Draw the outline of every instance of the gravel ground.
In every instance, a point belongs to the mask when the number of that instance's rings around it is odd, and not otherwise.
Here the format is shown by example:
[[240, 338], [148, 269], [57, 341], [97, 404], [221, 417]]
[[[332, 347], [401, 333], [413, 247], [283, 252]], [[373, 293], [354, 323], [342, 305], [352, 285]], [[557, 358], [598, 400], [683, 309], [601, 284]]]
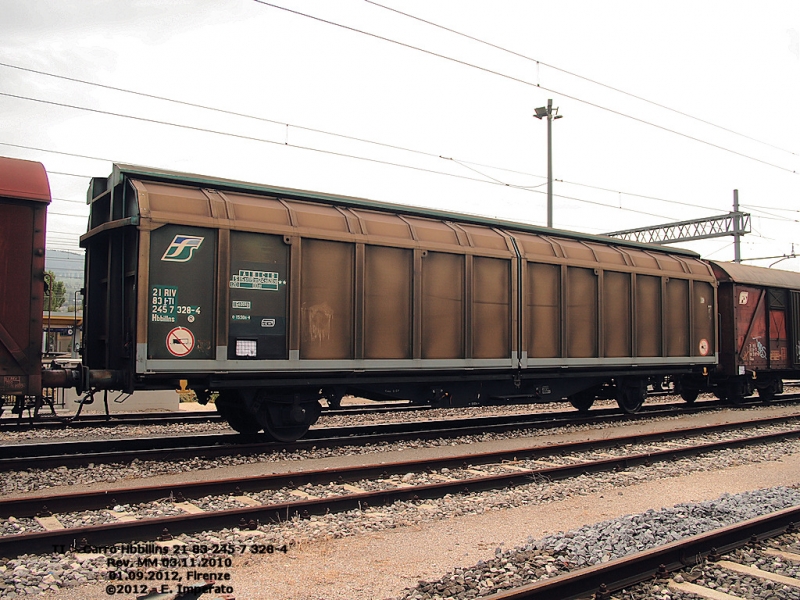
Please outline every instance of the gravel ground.
[[[233, 556], [233, 567], [213, 570], [231, 575], [236, 598], [361, 600], [400, 597], [417, 587], [419, 579], [434, 584], [446, 574], [473, 568], [480, 559], [487, 565], [512, 547], [523, 547], [535, 569], [553, 572], [565, 566], [549, 547], [524, 547], [545, 536], [558, 537], [557, 530], [569, 531], [584, 525], [681, 502], [695, 502], [713, 499], [723, 492], [737, 493], [758, 488], [800, 485], [797, 463], [800, 456], [800, 441], [716, 453], [711, 456], [635, 468], [618, 473], [587, 475], [561, 482], [536, 481], [517, 488], [417, 502], [399, 502], [391, 506], [264, 525], [254, 532], [234, 530], [179, 537], [174, 544], [190, 546], [201, 544], [235, 544], [247, 550], [243, 556]], [[298, 460], [305, 459], [304, 467], [313, 468], [363, 461], [363, 454], [373, 452], [378, 460], [411, 459], [424, 455], [489, 450], [509, 444], [525, 445], [622, 434], [621, 429], [644, 431], [673, 425], [662, 418], [620, 426], [588, 426], [574, 427], [516, 440], [507, 435], [495, 440], [478, 437], [436, 444], [414, 443], [371, 448], [321, 449], [295, 456], [278, 453], [266, 463], [269, 468], [294, 469]], [[94, 558], [66, 553], [0, 561], [0, 597], [16, 597], [34, 594], [47, 600], [65, 597], [57, 589], [82, 586], [67, 596], [92, 600], [107, 598], [108, 573], [121, 573], [120, 568], [107, 565], [106, 557]], [[78, 476], [102, 482], [103, 466], [78, 471], [27, 472], [28, 483], [43, 475], [54, 485], [73, 484]], [[217, 464], [202, 477], [229, 476], [264, 468], [265, 463], [236, 465]], [[154, 465], [156, 480], [162, 467], [175, 478], [193, 477], [192, 470], [209, 468], [203, 461], [188, 465]], [[4, 536], [39, 524], [8, 519], [0, 523]], [[175, 509], [166, 503], [137, 507], [113, 507], [119, 512], [166, 511]], [[125, 476], [131, 480], [150, 475], [148, 463], [136, 463]], [[786, 413], [786, 407], [757, 408], [760, 417]], [[712, 421], [708, 413], [689, 418], [695, 423]], [[754, 415], [735, 410], [732, 418], [744, 419]], [[250, 550], [269, 548], [274, 552], [253, 555]], [[314, 491], [330, 493], [332, 488], [316, 485]], [[782, 490], [779, 494], [796, 494], [795, 490]], [[218, 498], [197, 502], [221, 502]], [[77, 522], [86, 515], [73, 515]], [[96, 580], [103, 584], [83, 585]]]
[[[403, 502], [387, 507], [289, 521], [259, 528], [255, 533], [235, 530], [181, 537], [174, 543], [191, 547], [196, 544], [272, 545], [279, 548], [286, 543], [287, 553], [235, 556], [230, 570], [237, 598], [359, 599], [386, 598], [435, 598], [425, 589], [469, 579], [483, 592], [525, 579], [527, 572], [537, 577], [634, 551], [641, 546], [672, 537], [671, 533], [689, 534], [699, 528], [730, 522], [762, 511], [800, 503], [800, 491], [779, 484], [800, 484], [796, 467], [800, 445], [794, 442], [719, 453], [705, 459], [678, 461], [616, 473], [589, 475], [561, 482], [538, 482], [512, 489], [447, 497], [422, 503]], [[119, 572], [101, 559], [81, 561], [69, 554], [15, 559], [0, 568], [7, 585], [16, 581], [13, 592], [7, 589], [5, 597], [27, 588], [40, 590], [108, 577], [108, 572]], [[679, 506], [669, 511], [646, 511], [663, 503], [714, 499], [720, 491], [739, 492], [766, 485], [777, 489], [722, 498], [719, 502]], [[103, 587], [81, 588], [81, 597], [91, 600], [107, 597]], [[571, 532], [585, 522], [603, 522]], [[662, 523], [662, 532], [653, 530], [653, 522]], [[623, 516], [635, 512], [645, 512], [641, 517]], [[507, 550], [519, 545], [517, 553]]]
[[192, 434], [204, 434], [227, 433], [233, 431], [225, 422], [212, 422], [173, 424], [125, 425], [105, 426], [91, 426], [76, 428], [47, 428], [16, 431], [13, 424], [5, 425], [0, 431], [0, 443], [5, 444], [49, 441], [63, 441], [101, 439], [115, 439], [149, 437], [157, 436], [164, 437]]

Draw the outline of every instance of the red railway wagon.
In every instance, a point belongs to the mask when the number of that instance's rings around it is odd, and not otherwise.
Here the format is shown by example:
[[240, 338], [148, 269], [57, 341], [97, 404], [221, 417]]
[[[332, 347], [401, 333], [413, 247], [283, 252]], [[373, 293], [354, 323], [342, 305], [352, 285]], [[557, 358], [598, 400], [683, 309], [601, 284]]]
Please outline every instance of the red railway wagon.
[[711, 379], [711, 387], [718, 397], [736, 402], [757, 390], [761, 398], [768, 399], [781, 392], [783, 379], [800, 377], [800, 273], [724, 262], [710, 262], [718, 282], [720, 348], [719, 364]]
[[46, 213], [51, 199], [48, 177], [43, 165], [37, 162], [0, 157], [0, 394], [21, 398], [25, 396], [41, 396], [42, 383], [41, 366], [42, 319], [43, 311]]

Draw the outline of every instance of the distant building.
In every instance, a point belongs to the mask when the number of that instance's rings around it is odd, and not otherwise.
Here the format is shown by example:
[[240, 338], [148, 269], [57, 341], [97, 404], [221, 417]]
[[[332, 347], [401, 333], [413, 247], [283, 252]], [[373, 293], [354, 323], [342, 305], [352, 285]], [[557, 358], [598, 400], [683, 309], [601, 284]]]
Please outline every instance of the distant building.
[[43, 318], [42, 351], [45, 356], [66, 355], [73, 358], [77, 357], [82, 333], [82, 314], [56, 313], [49, 314], [45, 311]]

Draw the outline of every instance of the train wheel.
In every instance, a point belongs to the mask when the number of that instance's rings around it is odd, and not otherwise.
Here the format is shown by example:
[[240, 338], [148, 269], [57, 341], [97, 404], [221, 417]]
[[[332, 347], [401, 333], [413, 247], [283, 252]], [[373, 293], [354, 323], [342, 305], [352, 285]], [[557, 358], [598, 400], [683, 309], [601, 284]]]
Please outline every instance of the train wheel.
[[762, 385], [757, 387], [759, 397], [763, 403], [767, 403], [773, 400], [777, 394], [783, 393], [783, 380], [775, 378], [768, 381], [766, 385]]
[[695, 402], [699, 394], [699, 390], [689, 389], [681, 389], [680, 395], [683, 400], [689, 404], [691, 404]]
[[589, 411], [595, 400], [595, 393], [591, 390], [584, 390], [573, 395], [568, 398], [573, 407], [584, 414]]
[[747, 397], [753, 393], [754, 389], [750, 379], [742, 378], [730, 381], [729, 383], [725, 399], [726, 399], [728, 403], [738, 406], [745, 404]]
[[327, 401], [328, 407], [330, 409], [336, 410], [340, 408], [342, 399], [345, 393], [345, 388], [331, 388], [323, 390], [323, 395]]
[[735, 406], [742, 406], [745, 402], [745, 398], [743, 395], [736, 393], [731, 393], [724, 398], [727, 402]]
[[218, 412], [222, 417], [236, 431], [243, 434], [253, 434], [259, 432], [261, 427], [254, 417], [247, 411], [237, 392], [230, 390], [224, 390], [219, 393], [215, 403]]
[[638, 413], [647, 397], [647, 386], [645, 382], [641, 381], [626, 382], [622, 381], [617, 383], [617, 394], [616, 399], [620, 408], [624, 413], [633, 414]]
[[768, 403], [775, 398], [775, 392], [772, 386], [762, 388], [758, 388], [758, 394], [763, 403]]
[[306, 434], [310, 426], [316, 422], [321, 412], [321, 405], [317, 401], [287, 405], [272, 403], [262, 406], [257, 415], [259, 422], [263, 427], [266, 434], [276, 441], [281, 442], [294, 442]]

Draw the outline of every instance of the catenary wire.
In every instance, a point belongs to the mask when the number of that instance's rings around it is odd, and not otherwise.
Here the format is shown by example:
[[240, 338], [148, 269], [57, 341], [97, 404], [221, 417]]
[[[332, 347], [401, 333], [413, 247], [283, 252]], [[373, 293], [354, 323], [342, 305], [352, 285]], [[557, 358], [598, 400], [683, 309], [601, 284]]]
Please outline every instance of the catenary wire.
[[159, 100], [180, 105], [216, 112], [222, 114], [255, 120], [267, 123], [279, 125], [309, 132], [332, 136], [363, 143], [371, 144], [391, 149], [405, 151], [432, 157], [438, 157], [433, 153], [409, 148], [359, 137], [296, 124], [245, 113], [168, 97], [90, 81], [61, 75], [45, 71], [23, 67], [0, 61], [0, 66], [83, 84], [104, 89], [135, 95], [142, 97]]
[[262, 0], [252, 0], [256, 3], [324, 23], [413, 50], [472, 68], [532, 87], [544, 90], [581, 103], [658, 129], [765, 165], [796, 175], [798, 171], [748, 155], [726, 147], [628, 114], [560, 91], [485, 67], [410, 44], [326, 19], [305, 13]]
[[465, 38], [540, 65], [627, 96], [716, 128], [792, 155], [797, 157], [797, 153], [747, 135], [676, 109], [590, 78], [531, 57], [521, 53], [439, 24], [379, 3], [372, 0], [364, 0], [369, 4], [446, 31]]
[[[121, 118], [162, 125], [204, 133], [209, 133], [251, 141], [266, 143], [330, 155], [360, 160], [377, 164], [404, 168], [413, 170], [506, 187], [532, 193], [545, 194], [545, 192], [512, 184], [466, 176], [457, 174], [356, 155], [283, 142], [257, 137], [188, 125], [99, 109], [86, 107], [3, 92], [0, 92], [2, 96], [44, 104]], [[607, 207], [618, 208], [610, 205], [569, 196], [553, 194], [557, 197]], [[629, 208], [620, 208], [623, 210], [669, 220], [669, 217]], [[108, 161], [100, 158], [60, 152], [55, 153], [64, 154], [97, 160]], [[18, 144], [4, 144], [12, 147], [29, 148]]]
[[17, 144], [6, 142], [0, 142], [0, 145], [21, 149], [30, 150], [67, 156], [103, 162], [118, 162], [110, 159], [96, 157], [82, 154], [61, 151], [25, 145]]
[[[83, 84], [91, 86], [197, 108], [234, 116], [242, 117], [326, 135], [411, 153], [453, 161], [470, 170], [471, 165], [527, 176], [544, 178], [544, 176], [531, 173], [483, 163], [447, 157], [431, 152], [368, 139], [290, 123], [229, 110], [171, 98], [163, 96], [61, 75], [8, 63], [0, 62], [0, 66]], [[695, 204], [660, 198], [652, 196], [595, 186], [561, 179], [556, 179], [558, 181], [573, 185], [641, 198], [697, 208], [711, 212], [718, 210], [704, 207], [699, 207]], [[78, 177], [92, 177], [87, 175], [51, 171], [55, 174]], [[480, 173], [485, 177], [492, 179], [499, 183], [505, 183], [485, 173]], [[541, 186], [517, 186], [521, 189], [530, 189]]]
[[800, 210], [796, 209], [787, 208], [779, 207], [774, 207], [757, 205], [748, 203], [747, 206], [754, 208], [770, 210], [784, 211], [791, 212], [796, 212], [800, 213]]
[[88, 215], [84, 214], [72, 214], [57, 212], [50, 210], [48, 210], [48, 214], [51, 215], [63, 216], [68, 217], [72, 217], [87, 218]]

